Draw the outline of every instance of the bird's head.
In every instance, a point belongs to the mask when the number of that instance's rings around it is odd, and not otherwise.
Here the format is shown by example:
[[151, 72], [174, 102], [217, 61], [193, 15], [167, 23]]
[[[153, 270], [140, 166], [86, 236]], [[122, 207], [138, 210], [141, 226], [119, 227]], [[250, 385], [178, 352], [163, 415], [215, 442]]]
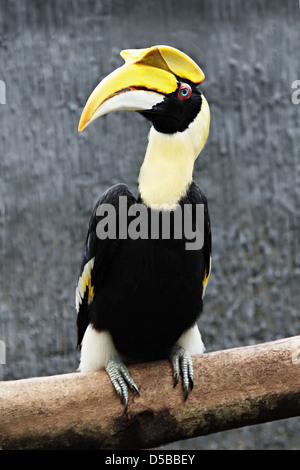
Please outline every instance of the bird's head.
[[200, 151], [207, 138], [209, 126], [209, 107], [203, 95], [197, 87], [205, 78], [204, 73], [192, 59], [182, 52], [172, 47], [159, 45], [144, 49], [125, 50], [120, 53], [126, 63], [111, 73], [101, 81], [91, 94], [83, 110], [79, 124], [79, 132], [86, 128], [89, 124], [97, 118], [113, 111], [124, 110], [138, 111], [145, 117], [151, 121], [156, 131], [166, 134], [173, 134], [179, 132], [184, 132], [199, 115], [202, 109], [203, 118], [199, 125], [202, 126], [200, 140], [198, 146]]

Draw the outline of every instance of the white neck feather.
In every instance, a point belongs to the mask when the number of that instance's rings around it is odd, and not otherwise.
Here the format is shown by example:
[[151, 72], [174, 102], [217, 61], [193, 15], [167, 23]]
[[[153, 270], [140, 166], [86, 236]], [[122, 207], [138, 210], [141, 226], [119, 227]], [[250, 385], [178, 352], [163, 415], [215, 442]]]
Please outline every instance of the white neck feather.
[[166, 134], [160, 133], [152, 127], [149, 134], [149, 141], [144, 160], [139, 175], [139, 189], [143, 202], [149, 207], [160, 209], [169, 209], [175, 206], [185, 194], [192, 181], [193, 175], [194, 162], [205, 144], [209, 131], [210, 115], [209, 108], [206, 99], [202, 96], [202, 105], [201, 110], [197, 116], [185, 131], [172, 134]]

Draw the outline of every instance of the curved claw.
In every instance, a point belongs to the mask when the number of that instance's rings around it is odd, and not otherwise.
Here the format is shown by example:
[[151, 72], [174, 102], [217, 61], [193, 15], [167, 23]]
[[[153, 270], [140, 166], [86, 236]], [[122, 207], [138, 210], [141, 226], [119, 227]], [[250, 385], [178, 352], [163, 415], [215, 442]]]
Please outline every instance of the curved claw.
[[127, 413], [128, 401], [129, 397], [127, 385], [139, 395], [139, 390], [135, 383], [131, 377], [129, 372], [127, 368], [121, 360], [117, 359], [108, 361], [105, 368], [107, 373], [108, 374], [113, 385], [120, 398], [122, 404], [124, 404], [124, 413]]
[[178, 384], [180, 372], [182, 373], [183, 386], [185, 397], [185, 401], [188, 397], [189, 393], [193, 388], [194, 383], [193, 380], [193, 365], [192, 360], [190, 354], [188, 350], [178, 345], [174, 345], [171, 349], [169, 357], [172, 365], [174, 377], [174, 388]]

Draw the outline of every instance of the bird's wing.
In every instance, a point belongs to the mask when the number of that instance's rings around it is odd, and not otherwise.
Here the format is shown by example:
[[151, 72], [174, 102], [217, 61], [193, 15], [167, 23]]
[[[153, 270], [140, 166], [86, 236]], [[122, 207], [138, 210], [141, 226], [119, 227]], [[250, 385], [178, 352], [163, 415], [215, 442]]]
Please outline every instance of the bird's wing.
[[[96, 204], [94, 208], [89, 222], [84, 251], [82, 258], [80, 272], [76, 289], [77, 330], [77, 345], [80, 346], [86, 329], [90, 321], [90, 307], [94, 298], [94, 281], [97, 275], [97, 288], [101, 285], [101, 281], [105, 276], [107, 270], [114, 255], [118, 249], [119, 242], [117, 234], [115, 239], [108, 237], [104, 239], [98, 237], [97, 232], [97, 227], [100, 221], [104, 219], [105, 215], [105, 210], [101, 211], [107, 203], [114, 208], [116, 216], [116, 223], [119, 219], [119, 197], [126, 197], [127, 208], [137, 201], [126, 184], [117, 184], [108, 189], [101, 197]], [[100, 211], [103, 215], [99, 215]]]
[[193, 204], [204, 204], [204, 243], [202, 249], [204, 260], [205, 268], [204, 272], [203, 285], [203, 297], [205, 292], [206, 286], [210, 275], [211, 265], [212, 241], [211, 230], [211, 226], [207, 200], [204, 194], [200, 188], [193, 182], [190, 187], [188, 196], [190, 200]]

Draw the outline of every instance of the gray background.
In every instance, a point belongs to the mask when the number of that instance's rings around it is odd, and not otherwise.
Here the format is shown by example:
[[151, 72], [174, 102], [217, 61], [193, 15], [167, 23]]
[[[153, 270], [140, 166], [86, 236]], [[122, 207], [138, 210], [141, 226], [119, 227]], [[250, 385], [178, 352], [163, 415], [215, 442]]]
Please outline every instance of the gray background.
[[[300, 297], [299, 193], [300, 173], [300, 107], [291, 102], [291, 83], [300, 77], [300, 23], [298, 0], [262, 0], [187, 0], [108, 1], [0, 0], [0, 79], [6, 83], [6, 105], [0, 105], [0, 338], [6, 342], [8, 363], [0, 368], [0, 379], [7, 380], [71, 372], [77, 368], [74, 293], [87, 223], [92, 206], [101, 193], [113, 183], [123, 181], [134, 189], [146, 146], [149, 124], [135, 113], [116, 113], [102, 118], [79, 136], [77, 130], [80, 113], [91, 91], [101, 78], [123, 63], [119, 55], [120, 49], [146, 47], [156, 44], [167, 44], [185, 50], [203, 69], [207, 78], [201, 87], [211, 107], [211, 130], [207, 145], [196, 164], [195, 177], [208, 197], [213, 229], [213, 266], [205, 300], [205, 311], [200, 320], [201, 331], [208, 351], [259, 343], [299, 334], [300, 325], [299, 311]], [[172, 444], [166, 448], [183, 449], [300, 449], [300, 420], [296, 418]]]

